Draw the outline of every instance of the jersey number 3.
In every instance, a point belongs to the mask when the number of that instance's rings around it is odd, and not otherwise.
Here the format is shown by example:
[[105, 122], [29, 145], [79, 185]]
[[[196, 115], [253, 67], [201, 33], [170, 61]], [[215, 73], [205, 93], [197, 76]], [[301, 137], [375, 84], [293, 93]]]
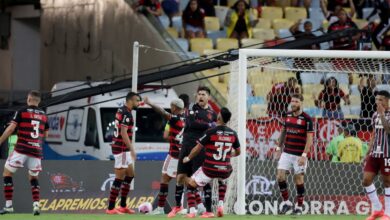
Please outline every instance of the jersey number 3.
[[32, 132], [30, 133], [31, 137], [35, 139], [39, 137], [39, 131], [40, 121], [32, 120], [31, 123], [33, 127], [34, 132]]
[[[232, 147], [232, 143], [219, 142], [215, 142], [215, 146], [217, 147], [218, 154], [213, 154], [213, 158], [216, 160], [220, 160], [225, 161], [226, 159], [227, 154], [231, 151]], [[227, 148], [224, 147], [226, 146]]]

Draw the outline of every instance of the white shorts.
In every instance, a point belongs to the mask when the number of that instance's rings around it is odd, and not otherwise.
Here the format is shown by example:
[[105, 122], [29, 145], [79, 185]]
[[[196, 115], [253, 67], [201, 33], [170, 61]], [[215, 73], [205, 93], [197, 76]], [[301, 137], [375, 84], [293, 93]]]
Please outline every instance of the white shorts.
[[129, 166], [129, 165], [133, 164], [133, 159], [131, 157], [130, 152], [122, 152], [122, 153], [114, 155], [115, 161], [114, 169], [128, 168]]
[[178, 159], [176, 159], [172, 157], [168, 154], [165, 160], [163, 165], [162, 172], [163, 174], [167, 174], [168, 176], [172, 178], [176, 178], [177, 172], [178, 163]]
[[280, 170], [278, 169], [284, 170], [291, 171], [292, 168], [294, 170], [294, 174], [301, 174], [306, 172], [307, 167], [307, 163], [306, 161], [305, 165], [301, 166], [298, 165], [298, 161], [300, 157], [300, 156], [295, 155], [283, 152], [278, 162], [278, 166], [277, 169]]
[[5, 166], [9, 171], [14, 173], [19, 168], [23, 168], [25, 163], [27, 163], [27, 168], [28, 168], [30, 172], [29, 173], [33, 176], [37, 176], [42, 169], [41, 163], [41, 159], [39, 158], [33, 157], [13, 151], [9, 156], [6, 161]]

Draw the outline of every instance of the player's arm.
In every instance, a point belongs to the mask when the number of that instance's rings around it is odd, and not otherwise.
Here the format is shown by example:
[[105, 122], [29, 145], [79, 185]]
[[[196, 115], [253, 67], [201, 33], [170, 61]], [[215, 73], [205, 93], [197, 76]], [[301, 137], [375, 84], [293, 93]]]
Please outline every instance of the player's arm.
[[286, 134], [286, 130], [284, 126], [283, 128], [280, 135], [278, 144], [277, 151], [281, 151], [283, 148], [285, 140]]
[[162, 116], [167, 120], [169, 120], [171, 115], [170, 113], [166, 111], [162, 108], [161, 107], [154, 104], [150, 102], [149, 98], [147, 97], [144, 98], [144, 103], [148, 105], [155, 111]]
[[233, 157], [238, 157], [241, 153], [241, 152], [240, 148], [236, 148], [238, 149], [235, 149], [231, 155]]
[[191, 150], [191, 151], [189, 155], [183, 159], [183, 163], [186, 163], [190, 161], [199, 154], [203, 146], [199, 143]]
[[308, 132], [307, 135], [307, 139], [304, 151], [305, 152], [301, 155], [305, 157], [307, 156], [307, 155], [310, 151], [310, 149], [313, 143], [313, 136], [314, 132]]
[[351, 19], [355, 14], [356, 12], [355, 5], [353, 1], [354, 0], [349, 0], [350, 10], [351, 8], [350, 14]]
[[0, 137], [0, 146], [6, 139], [7, 141], [8, 137], [12, 135], [15, 130], [17, 126], [17, 124], [13, 122], [6, 128], [6, 129], [2, 135]]
[[169, 140], [169, 133], [170, 127], [169, 123], [167, 123], [164, 130], [163, 137], [165, 140]]
[[124, 142], [127, 148], [129, 148], [130, 151], [135, 152], [132, 144], [128, 135], [127, 130], [128, 132], [128, 127], [122, 124], [121, 129], [121, 135]]

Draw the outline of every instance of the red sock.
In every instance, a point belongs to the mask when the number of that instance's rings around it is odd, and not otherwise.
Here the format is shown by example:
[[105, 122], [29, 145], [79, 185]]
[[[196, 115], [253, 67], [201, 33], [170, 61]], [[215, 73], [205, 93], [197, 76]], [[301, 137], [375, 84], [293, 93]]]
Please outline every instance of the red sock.
[[195, 195], [196, 204], [198, 205], [202, 203], [202, 201], [198, 190], [196, 190]]
[[190, 208], [195, 207], [196, 204], [194, 203], [196, 203], [195, 198], [195, 193], [194, 193], [196, 189], [192, 187], [187, 187], [187, 193], [188, 207]]

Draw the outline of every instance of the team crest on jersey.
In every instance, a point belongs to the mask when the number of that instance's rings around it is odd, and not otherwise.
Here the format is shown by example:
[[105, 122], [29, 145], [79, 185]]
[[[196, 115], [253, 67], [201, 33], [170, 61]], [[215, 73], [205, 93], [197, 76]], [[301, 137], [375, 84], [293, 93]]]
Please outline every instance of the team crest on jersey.
[[299, 119], [296, 121], [298, 122], [296, 123], [301, 125], [303, 123], [301, 119]]
[[126, 122], [129, 122], [131, 120], [128, 118], [126, 118]]

